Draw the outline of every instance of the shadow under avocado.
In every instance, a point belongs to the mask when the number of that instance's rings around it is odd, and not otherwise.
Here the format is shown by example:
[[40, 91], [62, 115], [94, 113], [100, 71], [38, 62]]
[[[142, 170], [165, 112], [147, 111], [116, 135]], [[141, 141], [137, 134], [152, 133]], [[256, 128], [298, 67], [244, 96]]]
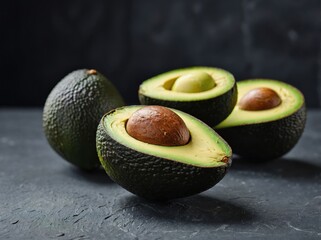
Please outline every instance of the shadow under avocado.
[[121, 205], [120, 208], [126, 208], [126, 206], [136, 206], [131, 208], [133, 212], [131, 214], [138, 218], [143, 216], [149, 219], [155, 218], [187, 223], [189, 222], [193, 223], [206, 224], [238, 224], [251, 221], [255, 218], [255, 214], [248, 209], [244, 207], [231, 202], [226, 201], [214, 198], [204, 195], [197, 195], [190, 197], [164, 202], [151, 202], [134, 195], [130, 195], [121, 201]]
[[104, 169], [101, 167], [98, 168], [94, 170], [89, 171], [83, 170], [79, 168], [72, 166], [68, 167], [65, 171], [67, 172], [67, 174], [72, 176], [73, 178], [78, 179], [84, 180], [92, 182], [99, 184], [114, 184], [114, 183], [106, 173]]
[[321, 183], [321, 164], [317, 165], [310, 162], [305, 161], [304, 159], [286, 158], [282, 158], [268, 161], [260, 162], [256, 162], [250, 161], [244, 158], [238, 157], [236, 155], [233, 159], [232, 169], [236, 171], [251, 171], [260, 172], [276, 176], [280, 176], [284, 178], [297, 178], [309, 180], [318, 181]]

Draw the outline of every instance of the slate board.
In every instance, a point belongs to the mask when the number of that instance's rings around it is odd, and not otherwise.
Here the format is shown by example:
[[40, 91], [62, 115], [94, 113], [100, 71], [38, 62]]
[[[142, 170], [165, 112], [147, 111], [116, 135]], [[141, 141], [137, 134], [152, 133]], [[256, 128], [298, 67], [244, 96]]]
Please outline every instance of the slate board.
[[61, 159], [48, 145], [42, 132], [41, 109], [1, 109], [0, 114], [0, 239], [169, 239], [321, 239], [321, 111], [309, 111], [306, 129], [302, 138], [295, 148], [282, 159], [262, 164], [251, 164], [235, 158], [231, 170], [219, 184], [204, 193], [191, 197], [163, 203], [148, 202], [133, 195], [112, 182], [102, 170], [89, 173], [80, 171]]

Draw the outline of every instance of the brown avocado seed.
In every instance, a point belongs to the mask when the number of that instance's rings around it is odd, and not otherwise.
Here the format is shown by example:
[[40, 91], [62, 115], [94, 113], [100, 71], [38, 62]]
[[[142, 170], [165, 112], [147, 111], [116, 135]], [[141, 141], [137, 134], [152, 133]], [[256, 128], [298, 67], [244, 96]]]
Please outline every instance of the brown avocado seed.
[[134, 138], [138, 140], [146, 143], [164, 146], [181, 146], [187, 144], [190, 138], [190, 134], [188, 129], [181, 117], [180, 117], [170, 109], [160, 106], [146, 106], [134, 112], [128, 120], [126, 126], [126, 130], [129, 135]]
[[279, 105], [280, 105], [281, 101], [281, 99], [277, 93], [273, 90], [269, 88], [263, 87], [262, 87], [251, 90], [243, 96], [238, 105], [240, 109], [244, 110], [253, 111], [265, 110], [274, 108]]

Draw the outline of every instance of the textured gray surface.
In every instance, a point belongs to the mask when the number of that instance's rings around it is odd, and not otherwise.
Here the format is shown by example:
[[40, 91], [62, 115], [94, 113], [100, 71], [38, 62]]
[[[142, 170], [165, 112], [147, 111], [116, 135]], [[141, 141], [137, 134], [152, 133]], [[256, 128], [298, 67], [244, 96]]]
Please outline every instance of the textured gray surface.
[[102, 170], [91, 173], [82, 172], [71, 166], [51, 150], [44, 138], [41, 126], [41, 110], [7, 110], [1, 109], [0, 117], [0, 239], [321, 239], [321, 112], [309, 111], [306, 131], [297, 146], [282, 159], [262, 164], [251, 164], [235, 159], [230, 171], [217, 186], [197, 196], [163, 203], [151, 203], [136, 197], [109, 180]]

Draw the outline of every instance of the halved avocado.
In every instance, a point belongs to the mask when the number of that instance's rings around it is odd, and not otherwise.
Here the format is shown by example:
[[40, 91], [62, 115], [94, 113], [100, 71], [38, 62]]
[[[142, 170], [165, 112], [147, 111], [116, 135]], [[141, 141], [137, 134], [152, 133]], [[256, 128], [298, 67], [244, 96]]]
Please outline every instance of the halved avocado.
[[212, 127], [226, 118], [231, 112], [236, 104], [237, 92], [235, 80], [232, 74], [222, 69], [207, 67], [192, 67], [188, 68], [175, 70], [161, 74], [145, 81], [140, 85], [139, 92], [139, 99], [141, 104], [150, 105], [159, 105], [177, 109], [190, 114], [196, 117]]
[[144, 106], [128, 106], [113, 110], [104, 115], [98, 127], [96, 140], [98, 155], [101, 162], [108, 175], [117, 183], [129, 191], [144, 198], [156, 200], [165, 200], [189, 196], [206, 190], [213, 186], [223, 178], [231, 164], [232, 151], [228, 144], [211, 128], [192, 116], [177, 110], [171, 109], [182, 118], [190, 132], [191, 139], [186, 145], [180, 146], [163, 146], [150, 144], [137, 140], [129, 135], [126, 130], [126, 124], [131, 115]]
[[[267, 79], [253, 79], [238, 82], [238, 101], [233, 111], [228, 118], [214, 128], [231, 146], [234, 153], [249, 159], [258, 160], [265, 160], [279, 158], [293, 148], [298, 141], [304, 129], [306, 120], [306, 110], [304, 97], [299, 90], [292, 86], [283, 82]], [[245, 110], [240, 107], [240, 102], [249, 92], [259, 88], [271, 89], [278, 95], [281, 101], [277, 106], [264, 110]]]

